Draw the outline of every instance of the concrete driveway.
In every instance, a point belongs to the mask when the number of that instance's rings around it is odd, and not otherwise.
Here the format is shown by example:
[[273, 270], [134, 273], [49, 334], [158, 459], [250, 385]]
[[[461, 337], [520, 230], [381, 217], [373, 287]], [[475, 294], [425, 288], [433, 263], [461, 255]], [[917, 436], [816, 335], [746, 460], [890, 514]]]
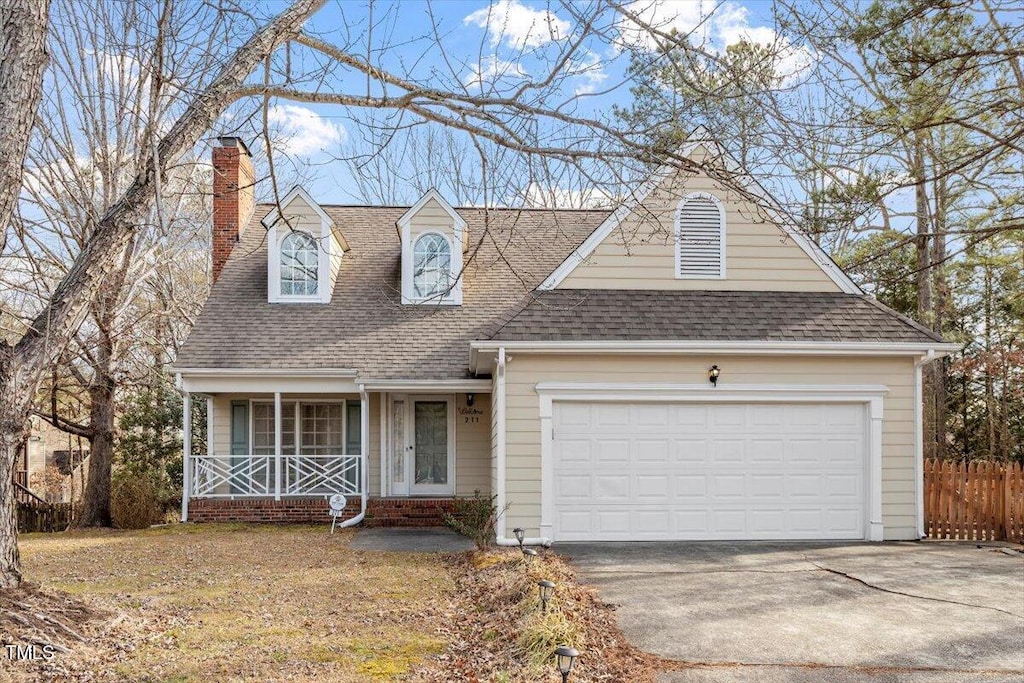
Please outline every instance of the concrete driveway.
[[670, 660], [661, 679], [666, 683], [799, 682], [944, 683], [956, 681], [1024, 682], [1024, 555], [1008, 549], [956, 543], [815, 544], [809, 543], [694, 543], [560, 544], [557, 551], [571, 560], [583, 581], [596, 587], [604, 600], [616, 605], [620, 629], [637, 647]]

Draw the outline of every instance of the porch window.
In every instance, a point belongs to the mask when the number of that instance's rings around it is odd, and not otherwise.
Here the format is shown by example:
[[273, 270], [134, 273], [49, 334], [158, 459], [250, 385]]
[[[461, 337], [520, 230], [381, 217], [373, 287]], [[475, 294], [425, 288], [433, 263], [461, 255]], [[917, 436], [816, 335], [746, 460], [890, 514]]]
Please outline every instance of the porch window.
[[343, 454], [343, 404], [313, 403], [303, 403], [301, 407], [302, 422], [301, 439], [301, 455], [336, 455]]
[[291, 232], [281, 241], [280, 290], [281, 296], [315, 296], [318, 292], [319, 255], [316, 241], [306, 232]]
[[[275, 455], [275, 427], [274, 404], [262, 402], [253, 404], [253, 416], [252, 445], [254, 455]], [[295, 447], [295, 402], [282, 402], [282, 452], [287, 453], [294, 453]]]

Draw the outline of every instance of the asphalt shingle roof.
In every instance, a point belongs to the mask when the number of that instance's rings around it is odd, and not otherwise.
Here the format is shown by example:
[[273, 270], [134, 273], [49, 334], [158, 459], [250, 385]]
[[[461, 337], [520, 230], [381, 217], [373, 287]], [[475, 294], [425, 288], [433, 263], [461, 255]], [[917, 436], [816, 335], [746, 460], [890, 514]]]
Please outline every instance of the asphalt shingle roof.
[[940, 337], [888, 309], [869, 297], [827, 292], [673, 291], [628, 290], [557, 290], [537, 293], [528, 305], [493, 335], [493, 339], [508, 341], [625, 340], [694, 340], [868, 342], [925, 343], [942, 342]]
[[364, 379], [439, 379], [468, 377], [469, 341], [488, 338], [498, 326], [520, 310], [525, 297], [608, 216], [606, 211], [570, 211], [457, 209], [467, 223], [469, 251], [466, 255], [462, 306], [401, 306], [400, 240], [395, 226], [405, 207], [324, 207], [351, 247], [344, 255], [330, 304], [268, 304], [266, 231], [259, 222], [271, 208], [261, 204], [255, 212], [211, 293], [175, 363], [179, 368], [349, 368], [359, 370]]
[[469, 341], [484, 339], [517, 340], [765, 340], [935, 342], [939, 338], [867, 297], [829, 293], [588, 290], [533, 291], [608, 215], [605, 211], [565, 211], [459, 208], [468, 225], [468, 250], [461, 307], [401, 306], [400, 302], [400, 242], [395, 225], [404, 207], [324, 207], [349, 243], [330, 304], [268, 304], [266, 232], [259, 221], [270, 208], [259, 206], [211, 293], [175, 364], [180, 368], [267, 368], [290, 369], [349, 368], [359, 371], [361, 379], [447, 379], [468, 377]]

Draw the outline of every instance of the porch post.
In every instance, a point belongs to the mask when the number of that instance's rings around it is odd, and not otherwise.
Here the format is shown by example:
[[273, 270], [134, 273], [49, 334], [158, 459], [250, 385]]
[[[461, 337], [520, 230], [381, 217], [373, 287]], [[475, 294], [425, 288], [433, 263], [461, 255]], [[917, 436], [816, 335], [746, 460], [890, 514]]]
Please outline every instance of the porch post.
[[274, 396], [275, 416], [275, 487], [274, 491], [275, 495], [275, 500], [280, 500], [281, 492], [282, 473], [281, 472], [283, 444], [282, 435], [282, 416], [281, 393], [276, 391]]
[[[370, 410], [369, 395], [363, 388], [360, 393], [361, 410], [360, 411], [361, 427], [360, 431], [361, 435], [361, 465], [360, 469], [361, 485], [361, 494], [365, 510], [365, 501], [367, 500], [369, 491], [369, 475], [368, 471], [369, 459], [369, 435], [370, 423], [369, 414]], [[381, 456], [383, 461], [383, 443]]]
[[192, 423], [192, 405], [190, 392], [186, 391], [183, 394], [183, 483], [181, 520], [185, 523], [188, 519], [188, 506], [191, 488]]
[[211, 457], [214, 456], [214, 426], [215, 422], [214, 417], [214, 401], [212, 396], [208, 396], [206, 399], [207, 415], [207, 434], [206, 455]]

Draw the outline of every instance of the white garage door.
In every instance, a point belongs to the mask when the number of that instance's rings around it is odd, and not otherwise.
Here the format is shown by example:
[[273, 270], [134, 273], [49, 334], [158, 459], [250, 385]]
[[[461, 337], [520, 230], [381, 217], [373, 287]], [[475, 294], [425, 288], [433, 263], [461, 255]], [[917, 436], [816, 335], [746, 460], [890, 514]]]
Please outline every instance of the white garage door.
[[865, 537], [866, 459], [864, 406], [855, 404], [768, 404], [562, 403], [553, 405], [553, 529], [555, 540], [861, 539]]

